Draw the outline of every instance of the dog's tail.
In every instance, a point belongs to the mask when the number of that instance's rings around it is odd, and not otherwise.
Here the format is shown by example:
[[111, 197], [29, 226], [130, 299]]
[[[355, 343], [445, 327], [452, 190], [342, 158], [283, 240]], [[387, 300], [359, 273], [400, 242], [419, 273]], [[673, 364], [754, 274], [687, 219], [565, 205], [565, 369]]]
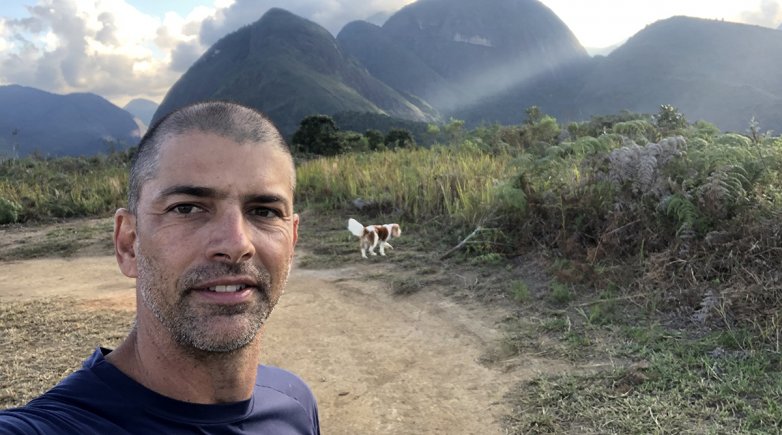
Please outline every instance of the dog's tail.
[[350, 218], [348, 221], [348, 225], [347, 227], [349, 231], [353, 234], [358, 237], [361, 237], [364, 233], [365, 229], [364, 226], [354, 219]]

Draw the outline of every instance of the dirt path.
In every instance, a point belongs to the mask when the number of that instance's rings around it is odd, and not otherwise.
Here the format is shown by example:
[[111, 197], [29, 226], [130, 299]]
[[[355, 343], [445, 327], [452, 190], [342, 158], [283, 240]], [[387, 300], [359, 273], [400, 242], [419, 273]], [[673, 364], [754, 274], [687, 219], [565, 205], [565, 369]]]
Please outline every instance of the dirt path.
[[[359, 264], [349, 268], [325, 270], [294, 269], [286, 293], [269, 321], [265, 339], [264, 362], [292, 370], [306, 380], [318, 398], [323, 434], [482, 434], [503, 433], [498, 418], [505, 413], [503, 395], [516, 381], [544, 372], [557, 372], [569, 369], [564, 363], [530, 358], [510, 371], [482, 365], [478, 360], [488, 347], [495, 345], [502, 335], [495, 327], [498, 316], [480, 307], [467, 307], [450, 302], [435, 292], [424, 290], [412, 295], [394, 296], [384, 283], [365, 279], [371, 271], [369, 265]], [[42, 298], [53, 295], [65, 295], [94, 300], [97, 306], [134, 309], [134, 282], [120, 275], [112, 256], [70, 259], [45, 259], [0, 263], [0, 301]]]

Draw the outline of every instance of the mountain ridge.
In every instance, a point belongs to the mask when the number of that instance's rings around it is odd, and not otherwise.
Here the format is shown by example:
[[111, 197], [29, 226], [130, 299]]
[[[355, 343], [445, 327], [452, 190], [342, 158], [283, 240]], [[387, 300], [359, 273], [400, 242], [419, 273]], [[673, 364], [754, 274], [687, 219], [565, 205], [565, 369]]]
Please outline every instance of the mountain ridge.
[[153, 117], [153, 122], [175, 108], [196, 101], [206, 99], [225, 99], [247, 104], [265, 112], [285, 134], [292, 134], [301, 119], [313, 113], [331, 114], [342, 111], [355, 110], [380, 113], [418, 120], [433, 120], [437, 118], [427, 106], [419, 107], [370, 74], [362, 67], [341, 52], [335, 38], [325, 29], [315, 23], [278, 8], [272, 8], [254, 23], [226, 36], [213, 45], [177, 82], [168, 93]]
[[726, 130], [743, 131], [752, 115], [758, 117], [762, 124], [782, 127], [782, 78], [772, 72], [782, 67], [782, 32], [752, 25], [680, 16], [675, 16], [649, 25], [607, 56], [592, 72], [574, 103], [586, 113], [625, 110], [653, 113], [660, 104], [670, 104], [679, 108], [688, 118], [708, 120]]
[[[782, 68], [782, 31], [758, 26], [680, 16], [660, 20], [645, 27], [606, 56], [588, 56], [568, 27], [538, 0], [489, 0], [479, 3], [466, 0], [420, 0], [401, 9], [380, 25], [358, 20], [346, 24], [335, 38], [320, 25], [279, 8], [272, 8], [257, 21], [223, 37], [210, 47], [171, 88], [149, 122], [154, 122], [172, 109], [191, 102], [212, 99], [238, 101], [265, 112], [289, 138], [304, 117], [319, 114], [343, 117], [347, 113], [370, 113], [415, 122], [445, 122], [452, 118], [464, 120], [469, 127], [487, 123], [512, 124], [522, 122], [525, 109], [533, 105], [564, 123], [623, 112], [656, 113], [662, 103], [675, 106], [691, 121], [703, 119], [726, 131], [744, 132], [753, 118], [763, 130], [782, 131], [782, 77], [775, 73]], [[98, 96], [78, 93], [53, 105], [34, 92], [22, 101], [0, 91], [0, 111], [5, 103], [12, 124], [0, 124], [0, 155], [37, 150], [51, 155], [101, 152], [109, 147], [105, 141], [135, 144], [138, 131], [128, 125], [125, 115], [110, 119], [98, 117], [99, 112], [114, 114], [120, 109]], [[80, 129], [82, 143], [63, 144]]]
[[135, 145], [139, 137], [138, 127], [129, 113], [111, 103], [103, 97], [90, 93], [55, 94], [38, 89], [19, 85], [0, 86], [0, 149], [0, 153], [10, 157], [24, 156], [37, 152], [43, 155], [69, 156], [88, 155], [108, 152], [114, 149], [122, 149]]

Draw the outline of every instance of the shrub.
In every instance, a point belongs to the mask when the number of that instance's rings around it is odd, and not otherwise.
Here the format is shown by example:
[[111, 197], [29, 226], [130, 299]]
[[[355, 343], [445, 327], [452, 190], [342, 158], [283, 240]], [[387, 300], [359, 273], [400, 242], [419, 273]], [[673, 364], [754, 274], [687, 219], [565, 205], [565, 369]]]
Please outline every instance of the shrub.
[[568, 285], [562, 283], [556, 282], [552, 282], [550, 285], [551, 293], [550, 297], [553, 302], [559, 305], [562, 305], [566, 304], [572, 300], [573, 296]]
[[19, 218], [19, 214], [22, 209], [21, 205], [11, 200], [1, 197], [0, 198], [0, 224], [6, 224], [18, 222]]

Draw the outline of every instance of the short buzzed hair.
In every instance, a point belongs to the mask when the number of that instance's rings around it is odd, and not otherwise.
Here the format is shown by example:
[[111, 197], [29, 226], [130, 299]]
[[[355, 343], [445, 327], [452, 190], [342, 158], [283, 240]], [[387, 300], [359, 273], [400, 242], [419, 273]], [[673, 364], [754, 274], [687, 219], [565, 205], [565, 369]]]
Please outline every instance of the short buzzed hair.
[[289, 147], [276, 127], [264, 114], [254, 109], [234, 103], [218, 101], [209, 101], [188, 105], [171, 112], [152, 126], [140, 140], [137, 152], [130, 169], [128, 195], [128, 207], [132, 214], [136, 214], [143, 184], [155, 176], [158, 168], [160, 145], [171, 137], [178, 136], [191, 132], [211, 133], [231, 139], [241, 144], [250, 142], [275, 144], [290, 157], [292, 170], [291, 188], [295, 188], [295, 170]]

